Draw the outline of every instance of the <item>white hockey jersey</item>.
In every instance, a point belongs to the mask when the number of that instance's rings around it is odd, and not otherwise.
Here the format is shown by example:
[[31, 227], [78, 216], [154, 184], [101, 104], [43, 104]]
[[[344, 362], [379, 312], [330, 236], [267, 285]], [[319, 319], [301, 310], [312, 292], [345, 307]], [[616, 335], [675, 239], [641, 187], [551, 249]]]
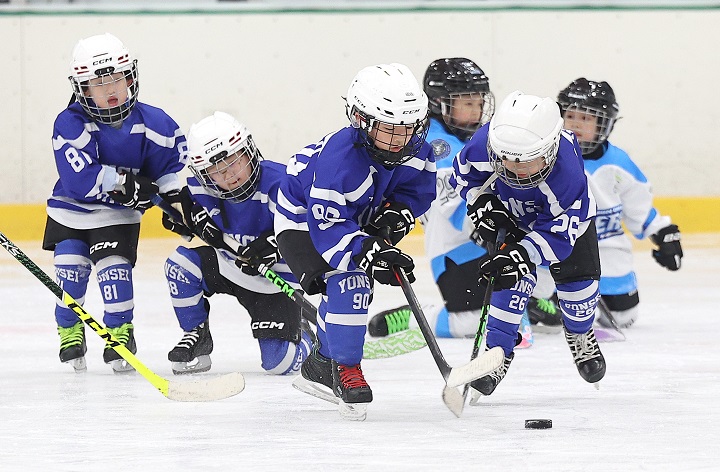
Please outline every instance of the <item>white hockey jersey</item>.
[[583, 159], [589, 183], [597, 204], [596, 228], [601, 252], [606, 248], [613, 248], [631, 251], [632, 245], [623, 228], [622, 223], [637, 239], [644, 239], [672, 223], [668, 216], [663, 216], [653, 207], [653, 196], [651, 186], [646, 177], [625, 151], [607, 142], [604, 155], [597, 159]]

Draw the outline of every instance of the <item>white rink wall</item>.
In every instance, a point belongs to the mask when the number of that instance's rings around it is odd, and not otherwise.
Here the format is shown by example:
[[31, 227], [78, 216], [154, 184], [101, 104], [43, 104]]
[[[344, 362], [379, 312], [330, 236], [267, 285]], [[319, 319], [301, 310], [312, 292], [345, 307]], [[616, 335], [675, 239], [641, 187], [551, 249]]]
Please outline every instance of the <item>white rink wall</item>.
[[286, 11], [87, 13], [13, 13], [0, 10], [0, 61], [3, 67], [0, 91], [0, 136], [3, 183], [0, 187], [0, 204], [35, 204], [44, 202], [57, 177], [50, 142], [54, 118], [68, 103], [71, 93], [67, 79], [71, 50], [79, 38], [110, 31], [122, 39], [139, 60], [140, 100], [165, 109], [184, 129], [217, 109], [231, 113], [249, 126], [266, 158], [284, 162], [301, 147], [346, 124], [343, 97], [354, 74], [364, 66], [384, 62], [403, 62], [411, 68], [420, 81], [428, 64], [437, 57], [466, 56], [476, 61], [488, 74], [498, 101], [517, 88], [533, 94], [555, 97], [558, 91], [579, 76], [608, 81], [615, 90], [622, 115], [611, 140], [628, 151], [649, 177], [658, 196], [719, 196], [717, 177], [719, 167], [717, 138], [720, 127], [720, 100], [715, 79], [720, 73], [720, 56], [715, 49], [720, 42], [720, 8], [691, 9], [462, 10], [416, 11], [409, 10], [336, 12]]

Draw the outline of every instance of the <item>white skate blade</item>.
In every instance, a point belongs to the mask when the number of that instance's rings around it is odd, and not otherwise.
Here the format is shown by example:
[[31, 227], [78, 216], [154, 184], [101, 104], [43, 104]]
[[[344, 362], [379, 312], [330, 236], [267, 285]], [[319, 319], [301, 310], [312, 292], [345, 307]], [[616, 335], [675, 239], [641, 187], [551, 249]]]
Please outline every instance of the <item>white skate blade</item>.
[[340, 401], [338, 403], [339, 406], [338, 409], [342, 418], [347, 420], [354, 421], [365, 421], [367, 414], [367, 409], [368, 403], [347, 403]]
[[75, 373], [85, 373], [87, 370], [87, 366], [86, 361], [84, 356], [82, 357], [81, 357], [64, 362], [65, 363], [71, 365], [74, 369]]
[[492, 371], [499, 368], [504, 361], [504, 353], [501, 347], [496, 346], [476, 358], [470, 362], [462, 366], [452, 368], [446, 380], [447, 387], [456, 387], [463, 385], [486, 375]]
[[334, 395], [334, 393], [323, 385], [310, 381], [299, 375], [293, 380], [292, 385], [293, 387], [302, 392], [331, 403], [335, 404], [339, 404], [340, 402], [339, 398]]
[[109, 363], [112, 368], [114, 373], [119, 374], [124, 374], [136, 371], [125, 359], [117, 359], [119, 360], [114, 360]]
[[478, 406], [480, 403], [480, 399], [484, 396], [481, 392], [471, 387], [470, 386], [469, 390], [471, 398], [470, 397], [469, 405], [472, 406]]
[[457, 387], [445, 387], [442, 393], [442, 397], [443, 401], [450, 411], [458, 418], [460, 418], [464, 409], [465, 398]]
[[209, 355], [201, 355], [189, 362], [171, 362], [173, 374], [178, 375], [207, 372], [211, 369], [211, 360]]
[[180, 381], [170, 380], [168, 384], [168, 391], [166, 397], [174, 401], [196, 402], [221, 400], [238, 394], [244, 390], [245, 382], [243, 375], [238, 372], [233, 372], [228, 374], [210, 377], [202, 380], [184, 381]]

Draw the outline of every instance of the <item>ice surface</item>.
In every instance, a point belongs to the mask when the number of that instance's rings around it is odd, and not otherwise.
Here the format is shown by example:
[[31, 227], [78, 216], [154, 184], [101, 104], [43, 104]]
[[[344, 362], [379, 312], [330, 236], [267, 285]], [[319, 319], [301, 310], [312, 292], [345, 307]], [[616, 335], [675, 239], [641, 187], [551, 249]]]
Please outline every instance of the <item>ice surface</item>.
[[[3, 361], [0, 376], [0, 471], [178, 470], [355, 471], [412, 470], [652, 471], [719, 470], [720, 394], [719, 302], [720, 236], [686, 237], [684, 267], [674, 274], [656, 265], [645, 246], [635, 252], [641, 299], [641, 317], [622, 343], [602, 344], [609, 370], [598, 391], [579, 377], [562, 336], [536, 334], [534, 347], [518, 352], [507, 377], [493, 394], [476, 407], [466, 407], [462, 418], [456, 419], [439, 398], [444, 382], [427, 349], [396, 358], [362, 362], [374, 395], [365, 423], [342, 421], [335, 406], [292, 389], [292, 378], [266, 375], [260, 367], [259, 350], [249, 331], [249, 317], [233, 299], [222, 295], [211, 298], [215, 348], [210, 375], [240, 371], [246, 376], [246, 391], [228, 400], [204, 403], [178, 403], [166, 399], [138, 374], [114, 375], [102, 361], [102, 340], [88, 329], [88, 372], [78, 375], [57, 359], [58, 340], [52, 313], [54, 296], [6, 251], [0, 252], [0, 353]], [[139, 359], [161, 376], [172, 377], [167, 353], [182, 336], [173, 315], [163, 275], [163, 262], [180, 240], [142, 240], [136, 272], [136, 334]], [[471, 340], [441, 339], [439, 344], [451, 366], [468, 362]], [[438, 299], [425, 258], [416, 256], [418, 282], [413, 286], [421, 301]], [[378, 287], [370, 313], [405, 303], [400, 288]], [[51, 254], [39, 250], [38, 241], [17, 244], [46, 271], [52, 271]], [[102, 321], [102, 305], [96, 285], [90, 287], [85, 308], [97, 319]], [[552, 418], [553, 429], [524, 430], [524, 419]]]

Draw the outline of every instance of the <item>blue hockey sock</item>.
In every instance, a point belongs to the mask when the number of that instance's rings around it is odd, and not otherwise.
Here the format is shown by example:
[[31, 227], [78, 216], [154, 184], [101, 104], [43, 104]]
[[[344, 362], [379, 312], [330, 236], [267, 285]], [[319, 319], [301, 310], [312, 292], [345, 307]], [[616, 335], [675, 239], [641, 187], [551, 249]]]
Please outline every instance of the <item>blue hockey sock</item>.
[[439, 313], [438, 312], [437, 319], [435, 325], [435, 333], [437, 337], [444, 338], [451, 338], [453, 337], [450, 331], [449, 320], [449, 314], [447, 308], [443, 307]]
[[172, 305], [181, 328], [188, 333], [208, 318], [208, 311], [204, 293], [203, 278], [200, 255], [196, 251], [183, 247], [178, 247], [174, 253], [165, 261], [165, 273], [170, 293]]
[[[80, 304], [84, 304], [87, 287], [92, 267], [89, 255], [89, 248], [87, 244], [79, 240], [65, 240], [57, 244], [54, 253], [54, 260], [56, 280], [61, 287]], [[65, 306], [61, 300], [56, 300], [55, 315], [57, 325], [66, 328], [73, 326], [80, 320], [74, 312]]]
[[342, 365], [355, 365], [360, 363], [363, 353], [364, 338], [366, 331], [368, 307], [371, 291], [370, 280], [364, 272], [358, 271], [332, 275], [327, 278], [327, 296], [323, 298], [320, 313], [324, 326], [327, 348], [330, 357]]
[[486, 345], [491, 348], [498, 346], [502, 347], [507, 358], [514, 350], [517, 339], [518, 329], [521, 322], [527, 300], [534, 289], [536, 282], [535, 274], [528, 274], [516, 284], [513, 288], [499, 291], [493, 293], [489, 312], [487, 340]]
[[298, 372], [302, 363], [308, 356], [312, 348], [312, 342], [307, 334], [303, 332], [300, 342], [296, 344], [285, 340], [269, 338], [258, 339], [261, 352], [262, 368], [270, 373], [280, 375]]
[[588, 331], [593, 324], [595, 309], [599, 299], [599, 283], [595, 280], [584, 280], [567, 283], [557, 285], [557, 293], [559, 301], [559, 306], [562, 312], [563, 318], [563, 322], [567, 330], [572, 333], [584, 333]]
[[115, 328], [132, 321], [133, 317], [134, 301], [132, 278], [132, 267], [126, 258], [115, 255], [102, 258], [95, 264], [98, 283], [104, 303], [104, 323], [109, 328]]

